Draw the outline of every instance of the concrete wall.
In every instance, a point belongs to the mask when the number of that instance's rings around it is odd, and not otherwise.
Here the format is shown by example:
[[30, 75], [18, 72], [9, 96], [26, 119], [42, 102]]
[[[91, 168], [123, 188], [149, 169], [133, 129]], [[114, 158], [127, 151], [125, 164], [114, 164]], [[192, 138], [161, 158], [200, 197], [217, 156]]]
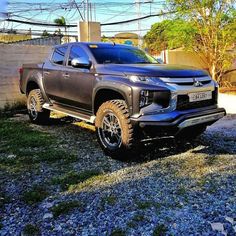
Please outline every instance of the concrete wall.
[[48, 46], [52, 46], [56, 45], [61, 44], [61, 36], [48, 36], [50, 37], [35, 38], [27, 40], [19, 41], [13, 43], [13, 44], [30, 45], [39, 45]]
[[191, 52], [184, 51], [180, 49], [181, 50], [167, 50], [166, 53], [166, 59], [168, 64], [178, 64], [192, 66], [197, 67], [203, 69], [207, 69], [207, 67], [205, 64], [198, 55]]
[[14, 45], [16, 44], [10, 45], [0, 44], [0, 59], [1, 57], [0, 64], [0, 108], [3, 108], [7, 103], [12, 104], [16, 102], [24, 100], [25, 96], [22, 95], [19, 90], [19, 74], [18, 70], [23, 64], [28, 63], [35, 63], [42, 62], [48, 55], [50, 51], [51, 47], [49, 46], [45, 46], [23, 45]]
[[[167, 64], [172, 64], [183, 65], [192, 66], [203, 69], [208, 69], [206, 64], [202, 61], [199, 55], [195, 53], [185, 51], [181, 49], [176, 49], [178, 50], [167, 50], [165, 51], [166, 55]], [[224, 76], [227, 81], [231, 82], [232, 85], [236, 85], [236, 70], [229, 73], [228, 73]], [[232, 69], [236, 68], [236, 62], [232, 65]], [[163, 58], [163, 54], [162, 52], [162, 56]]]

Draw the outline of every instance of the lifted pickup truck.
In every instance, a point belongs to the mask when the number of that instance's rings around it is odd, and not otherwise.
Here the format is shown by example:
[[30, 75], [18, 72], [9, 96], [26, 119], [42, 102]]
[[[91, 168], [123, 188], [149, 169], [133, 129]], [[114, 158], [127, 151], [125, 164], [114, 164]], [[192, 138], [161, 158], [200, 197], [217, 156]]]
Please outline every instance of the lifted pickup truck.
[[54, 47], [48, 59], [43, 64], [24, 64], [21, 70], [20, 83], [20, 89], [27, 97], [27, 107], [31, 121], [38, 124], [46, 122], [49, 118], [51, 111], [55, 111], [95, 124], [98, 141], [106, 153], [112, 156], [116, 156], [126, 152], [141, 141], [150, 140], [160, 137], [172, 136], [180, 138], [183, 134], [187, 137], [192, 138], [204, 132], [207, 126], [222, 118], [225, 114], [225, 109], [217, 107], [218, 86], [205, 71], [190, 67], [174, 66], [160, 64], [152, 57], [145, 52], [135, 47], [108, 43], [70, 43]]

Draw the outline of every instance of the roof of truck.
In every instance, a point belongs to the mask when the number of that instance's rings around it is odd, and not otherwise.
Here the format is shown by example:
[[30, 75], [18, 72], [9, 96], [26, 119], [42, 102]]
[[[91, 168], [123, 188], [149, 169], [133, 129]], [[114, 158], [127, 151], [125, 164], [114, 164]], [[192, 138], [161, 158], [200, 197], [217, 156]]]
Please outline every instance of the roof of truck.
[[104, 47], [115, 46], [130, 47], [131, 47], [131, 45], [119, 44], [118, 44], [111, 42], [74, 42], [70, 43], [67, 43], [55, 46], [56, 47], [62, 46], [73, 45], [79, 45], [77, 44], [82, 45], [80, 44], [84, 45], [87, 45], [89, 47], [102, 47], [106, 46]]

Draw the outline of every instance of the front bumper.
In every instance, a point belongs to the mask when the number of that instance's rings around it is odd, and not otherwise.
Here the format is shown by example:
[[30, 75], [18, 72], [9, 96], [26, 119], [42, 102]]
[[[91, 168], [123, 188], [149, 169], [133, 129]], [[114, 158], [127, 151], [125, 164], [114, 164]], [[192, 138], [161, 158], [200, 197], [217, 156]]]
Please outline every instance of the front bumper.
[[204, 126], [210, 125], [225, 116], [226, 112], [224, 108], [216, 108], [216, 106], [206, 108], [196, 109], [181, 111], [174, 111], [167, 113], [142, 116], [138, 118], [131, 118], [132, 122], [140, 127], [140, 128], [150, 132], [148, 133], [153, 133], [157, 136], [159, 135], [163, 136], [163, 133], [167, 135], [174, 135], [178, 134], [181, 130], [192, 127], [206, 125]]

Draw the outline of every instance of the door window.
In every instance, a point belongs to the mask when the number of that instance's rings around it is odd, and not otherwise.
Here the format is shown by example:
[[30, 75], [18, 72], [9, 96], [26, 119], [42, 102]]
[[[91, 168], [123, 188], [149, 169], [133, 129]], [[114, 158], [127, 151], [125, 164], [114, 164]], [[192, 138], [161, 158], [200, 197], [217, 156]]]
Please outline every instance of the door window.
[[60, 65], [63, 65], [63, 63], [67, 49], [67, 47], [63, 46], [64, 47], [59, 47], [55, 48], [54, 53], [53, 51], [52, 62]]
[[78, 58], [81, 57], [85, 58], [89, 60], [89, 58], [85, 51], [79, 46], [72, 46], [70, 52], [70, 54], [68, 60], [68, 65], [71, 66], [71, 62], [74, 58]]

